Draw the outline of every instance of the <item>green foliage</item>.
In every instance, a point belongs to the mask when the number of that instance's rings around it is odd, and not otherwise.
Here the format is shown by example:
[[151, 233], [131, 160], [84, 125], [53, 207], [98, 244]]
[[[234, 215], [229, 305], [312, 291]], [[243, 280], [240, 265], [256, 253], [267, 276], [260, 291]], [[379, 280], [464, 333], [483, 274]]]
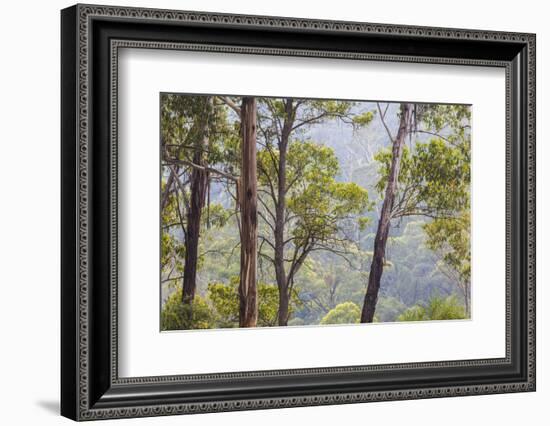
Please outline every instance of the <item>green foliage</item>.
[[[173, 287], [177, 277], [182, 277], [185, 254], [185, 229], [190, 196], [189, 177], [192, 171], [190, 164], [196, 161], [196, 157], [199, 153], [202, 164], [213, 165], [224, 164], [221, 168], [230, 173], [237, 168], [234, 149], [239, 139], [239, 129], [228, 118], [227, 108], [221, 107], [213, 96], [184, 96], [172, 94], [161, 94], [160, 104], [162, 171], [162, 194], [164, 195], [169, 178], [176, 175], [180, 183], [172, 185], [161, 213], [162, 230], [161, 235], [161, 268], [163, 280]], [[208, 203], [201, 216], [201, 236], [199, 248], [204, 246], [203, 234], [206, 229], [213, 227], [224, 228], [231, 214], [221, 203]], [[205, 259], [199, 252], [199, 271]], [[203, 143], [205, 137], [209, 139], [206, 147]]]
[[455, 273], [460, 281], [464, 283], [469, 283], [471, 271], [470, 234], [470, 212], [467, 210], [461, 213], [457, 218], [449, 218], [437, 219], [429, 223], [424, 226], [427, 236], [427, 246], [431, 249], [441, 254], [443, 263]]
[[457, 300], [456, 296], [453, 295], [446, 298], [442, 298], [437, 296], [430, 299], [427, 306], [419, 305], [414, 306], [408, 309], [396, 319], [399, 321], [417, 321], [440, 320], [465, 319], [466, 315], [464, 308]]
[[[351, 117], [350, 111], [354, 104], [353, 102], [345, 101], [329, 100], [311, 99], [309, 100], [300, 100], [300, 104], [296, 112], [296, 118], [297, 124], [314, 122], [318, 123], [328, 119], [341, 118], [345, 119]], [[285, 109], [285, 105], [282, 99], [259, 98], [259, 103], [268, 103], [270, 107], [270, 111], [274, 119], [280, 119], [284, 118], [286, 114]]]
[[[218, 106], [214, 96], [183, 96], [172, 94], [161, 94], [160, 108], [161, 112], [161, 140], [163, 148], [163, 157], [191, 160], [198, 149], [205, 157], [206, 164], [215, 164], [223, 162], [229, 166], [234, 163], [227, 160], [230, 158], [234, 159], [233, 150], [239, 139], [238, 128], [228, 120], [228, 113], [226, 108]], [[208, 128], [208, 147], [202, 147], [203, 129]]]
[[[183, 271], [183, 265], [181, 261], [184, 257], [185, 253], [185, 247], [181, 240], [171, 231], [172, 227], [178, 225], [177, 202], [176, 196], [173, 193], [168, 196], [168, 201], [165, 207], [161, 212], [161, 220], [163, 227], [161, 235], [161, 266], [163, 270], [169, 270], [173, 268], [175, 271], [179, 272]], [[165, 190], [166, 183], [163, 179], [162, 186], [162, 190]]]
[[327, 313], [321, 320], [320, 324], [350, 324], [359, 323], [361, 315], [361, 311], [358, 305], [352, 302], [345, 302], [338, 305]]
[[376, 310], [376, 315], [380, 322], [390, 322], [395, 321], [400, 314], [404, 312], [407, 308], [405, 304], [398, 299], [394, 297], [388, 296], [383, 296], [378, 299]]
[[[443, 139], [432, 139], [427, 143], [417, 142], [413, 153], [408, 147], [404, 147], [400, 166], [398, 194], [393, 217], [398, 217], [416, 215], [426, 215], [432, 217], [446, 217], [453, 216], [458, 211], [469, 205], [470, 173], [470, 166], [469, 157], [464, 154], [463, 150], [448, 144]], [[380, 163], [379, 178], [376, 188], [381, 194], [385, 191], [392, 155], [390, 149], [383, 149], [374, 158]]]
[[[278, 315], [279, 294], [278, 289], [275, 285], [273, 285], [262, 283], [258, 283], [258, 326], [273, 326], [277, 325]], [[295, 310], [300, 304], [300, 303], [295, 293], [291, 298], [289, 311], [291, 316]]]
[[365, 231], [370, 224], [371, 223], [371, 219], [368, 217], [359, 217], [358, 220], [359, 231]]
[[[339, 165], [333, 149], [310, 141], [303, 142], [293, 141], [288, 148], [286, 173], [288, 185], [287, 200], [287, 208], [294, 218], [291, 231], [294, 237], [294, 245], [302, 246], [313, 239], [322, 242], [331, 242], [337, 235], [343, 220], [354, 220], [358, 226], [365, 227], [368, 219], [356, 216], [373, 207], [368, 198], [367, 191], [355, 183], [338, 182], [336, 178], [339, 172]], [[261, 150], [258, 154], [259, 182], [262, 186], [276, 186], [278, 153]]]
[[[238, 327], [239, 321], [239, 314], [238, 277], [232, 277], [230, 284], [219, 283], [210, 283], [207, 289], [206, 298], [196, 295], [192, 306], [181, 303], [182, 292], [180, 287], [168, 298], [161, 312], [161, 330], [201, 329], [216, 328], [229, 328]], [[277, 324], [278, 301], [278, 292], [275, 286], [259, 282], [258, 287], [259, 313], [258, 318], [258, 326], [273, 326]], [[300, 303], [298, 297], [292, 297], [291, 302], [291, 313]]]
[[353, 117], [353, 123], [357, 124], [358, 125], [365, 126], [371, 123], [373, 119], [375, 114], [374, 111], [368, 111]]
[[[386, 250], [386, 264], [391, 263], [391, 267], [385, 267], [382, 279], [382, 293], [379, 297], [376, 313], [380, 312], [382, 318], [381, 306], [385, 303], [384, 298], [394, 298], [408, 307], [420, 302], [429, 300], [432, 294], [450, 294], [456, 290], [456, 286], [442, 272], [438, 264], [439, 257], [426, 244], [426, 234], [423, 227], [432, 219], [421, 217], [403, 218], [396, 222], [396, 226], [393, 227], [388, 238]], [[374, 238], [374, 234], [367, 234], [363, 244], [369, 247]], [[368, 269], [366, 274], [368, 280]]]
[[467, 105], [432, 104], [421, 106], [417, 112], [418, 117], [421, 119], [425, 127], [433, 130], [438, 133], [446, 133], [446, 139], [452, 144], [460, 144], [469, 137], [471, 114], [471, 108]]
[[407, 322], [410, 321], [423, 321], [428, 320], [426, 313], [426, 309], [422, 306], [416, 305], [410, 308], [409, 308], [404, 312], [398, 316], [397, 321]]
[[182, 304], [182, 291], [179, 287], [167, 300], [161, 312], [161, 329], [165, 331], [170, 330], [203, 329], [212, 328], [213, 324], [212, 312], [206, 301], [197, 294], [192, 304]]
[[[209, 283], [207, 290], [207, 300], [212, 304], [216, 319], [216, 326], [222, 328], [237, 327], [239, 322], [239, 297], [238, 293], [239, 277], [235, 276], [230, 279], [229, 285], [219, 282]], [[258, 295], [258, 315], [257, 326], [272, 326], [277, 325], [277, 320], [279, 296], [277, 287], [273, 285], [259, 282], [257, 287]], [[297, 295], [292, 295], [290, 307], [291, 314], [300, 303]]]
[[[359, 317], [368, 276], [377, 221], [377, 191], [384, 192], [391, 153], [386, 149], [390, 143], [381, 122], [374, 120], [376, 105], [368, 103], [294, 99], [295, 115], [286, 153], [284, 232], [284, 251], [285, 275], [289, 275], [291, 263], [296, 262], [298, 271], [289, 281], [292, 285], [290, 326], [325, 323], [354, 323]], [[416, 104], [415, 111], [419, 132], [406, 142], [386, 253], [382, 287], [376, 311], [376, 319], [385, 322], [405, 317], [419, 320], [460, 315], [432, 305], [431, 295], [455, 293], [455, 277], [464, 285], [470, 281], [470, 226], [469, 219], [470, 151], [470, 108], [466, 106]], [[209, 175], [209, 202], [204, 208], [201, 220], [196, 300], [191, 311], [180, 303], [183, 266], [186, 216], [188, 207], [190, 166], [181, 165], [178, 171], [182, 185], [170, 194], [162, 212], [161, 255], [163, 294], [171, 294], [163, 306], [161, 322], [163, 329], [238, 327], [239, 213], [235, 200], [236, 189], [233, 181], [213, 173]], [[240, 175], [240, 128], [237, 115], [216, 96], [210, 105], [206, 96], [163, 95], [161, 99], [161, 133], [163, 148], [162, 186], [163, 191], [170, 173], [165, 157], [191, 161], [198, 148], [208, 166], [236, 177]], [[268, 258], [273, 256], [274, 207], [278, 193], [279, 139], [286, 112], [284, 99], [258, 98], [258, 135], [259, 245], [258, 274], [259, 326], [276, 326], [279, 298], [273, 264]], [[390, 129], [396, 129], [398, 104], [391, 104], [386, 119]], [[201, 125], [208, 118], [209, 138], [208, 148], [200, 145]], [[294, 261], [304, 252], [308, 253], [299, 263]]]
[[208, 284], [207, 293], [208, 300], [212, 303], [216, 316], [216, 326], [218, 327], [225, 328], [238, 327], [239, 321], [239, 296], [235, 285], [227, 285], [218, 282]]
[[[403, 262], [392, 262], [394, 271], [387, 270], [386, 279], [395, 277], [398, 288], [402, 278], [407, 274], [414, 276], [427, 276], [428, 279], [409, 287], [404, 293], [400, 288], [397, 292], [404, 301], [413, 290], [412, 301], [423, 300], [422, 295], [430, 294], [433, 287], [442, 291], [441, 278], [456, 284], [465, 296], [466, 312], [469, 308], [470, 254], [470, 225], [469, 221], [470, 195], [470, 107], [462, 105], [420, 105], [415, 107], [418, 128], [415, 135], [417, 141], [410, 146], [404, 147], [400, 164], [397, 192], [391, 214], [393, 219], [405, 219], [411, 217], [426, 217], [420, 228], [423, 232], [420, 244], [434, 253], [436, 258], [427, 258], [425, 262], [415, 258], [415, 264], [404, 268]], [[380, 195], [384, 193], [392, 157], [391, 151], [385, 147], [374, 157], [379, 164], [379, 177], [376, 188]], [[403, 318], [422, 319], [430, 315], [426, 308], [416, 306], [402, 314]], [[428, 133], [432, 139], [425, 141], [418, 138]], [[388, 250], [391, 254], [392, 240], [390, 236]], [[397, 238], [395, 242], [401, 243], [403, 239]], [[427, 285], [430, 280], [433, 284]]]
[[163, 268], [169, 266], [172, 260], [174, 263], [174, 269], [179, 272], [183, 272], [183, 265], [181, 261], [185, 255], [185, 245], [180, 242], [174, 235], [168, 232], [162, 232], [161, 239], [161, 264]]
[[204, 213], [201, 217], [202, 224], [208, 227], [216, 227], [220, 228], [225, 226], [227, 224], [232, 212], [218, 203], [212, 203], [207, 206]]

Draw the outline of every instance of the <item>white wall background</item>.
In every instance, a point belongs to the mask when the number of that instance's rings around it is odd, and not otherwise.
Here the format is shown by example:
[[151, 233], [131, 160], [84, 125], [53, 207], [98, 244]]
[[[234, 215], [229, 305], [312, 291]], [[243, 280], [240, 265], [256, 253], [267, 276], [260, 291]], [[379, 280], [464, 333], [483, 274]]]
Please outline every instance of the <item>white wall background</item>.
[[[0, 380], [1, 422], [6, 425], [33, 424], [50, 425], [69, 424], [68, 420], [58, 416], [59, 392], [59, 203], [59, 31], [59, 10], [73, 3], [59, 0], [45, 2], [27, 1], [3, 3], [0, 30], [0, 197]], [[539, 0], [509, 1], [482, 1], [466, 0], [448, 2], [420, 0], [395, 0], [386, 2], [291, 0], [261, 1], [245, 0], [125, 0], [115, 1], [103, 0], [104, 4], [242, 13], [422, 25], [533, 32], [537, 33], [538, 181], [538, 389], [536, 393], [379, 403], [147, 419], [108, 421], [101, 424], [216, 425], [270, 425], [312, 423], [319, 425], [351, 424], [380, 425], [468, 425], [489, 423], [506, 426], [528, 422], [535, 425], [547, 424], [550, 395], [550, 292], [547, 287], [550, 276], [550, 232], [547, 219], [550, 215], [550, 169], [546, 164], [550, 149], [546, 141], [550, 136], [544, 120], [550, 113], [548, 82], [550, 75], [550, 34], [544, 2]]]

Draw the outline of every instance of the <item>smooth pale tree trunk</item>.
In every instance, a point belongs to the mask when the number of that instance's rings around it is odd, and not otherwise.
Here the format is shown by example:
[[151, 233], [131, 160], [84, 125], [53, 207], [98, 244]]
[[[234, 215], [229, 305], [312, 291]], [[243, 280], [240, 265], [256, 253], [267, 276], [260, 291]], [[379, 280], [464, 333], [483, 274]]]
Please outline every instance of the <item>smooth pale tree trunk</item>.
[[397, 135], [393, 141], [392, 152], [392, 157], [384, 199], [381, 211], [374, 243], [374, 252], [369, 275], [369, 279], [364, 301], [361, 318], [361, 323], [369, 323], [373, 322], [384, 264], [386, 245], [391, 222], [391, 213], [393, 206], [396, 193], [402, 154], [406, 136], [409, 132], [413, 108], [412, 104], [405, 103], [400, 105], [400, 120], [399, 129]]
[[[192, 304], [195, 296], [199, 241], [202, 210], [205, 204], [208, 181], [208, 173], [206, 170], [194, 167], [192, 170], [190, 178], [190, 191], [189, 208], [187, 214], [187, 225], [185, 245], [185, 251], [182, 302], [186, 304]], [[212, 109], [212, 98], [207, 98], [205, 104], [201, 133], [201, 137], [197, 141], [193, 156], [193, 163], [202, 167], [206, 166], [205, 152], [209, 144], [209, 116]]]
[[255, 97], [243, 97], [241, 111], [241, 122], [242, 144], [241, 149], [242, 161], [239, 196], [241, 224], [241, 250], [239, 296], [240, 300], [239, 321], [240, 327], [255, 327], [257, 323], [258, 311], [257, 286], [257, 241], [258, 237], [257, 202], [257, 177], [256, 154], [256, 128], [257, 110]]

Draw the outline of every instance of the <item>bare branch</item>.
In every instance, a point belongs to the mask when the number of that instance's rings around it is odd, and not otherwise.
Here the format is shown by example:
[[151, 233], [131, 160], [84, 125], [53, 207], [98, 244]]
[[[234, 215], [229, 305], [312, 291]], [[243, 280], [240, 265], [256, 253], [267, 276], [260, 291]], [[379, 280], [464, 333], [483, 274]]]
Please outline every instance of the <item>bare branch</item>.
[[377, 102], [377, 107], [380, 115], [380, 119], [392, 143], [394, 142], [394, 137], [393, 137], [391, 132], [385, 121], [385, 117], [389, 104], [388, 105], [383, 114], [380, 105], [381, 104]]
[[183, 279], [183, 275], [179, 275], [181, 276], [171, 277], [167, 278], [162, 280], [161, 283], [163, 283], [171, 281], [176, 281], [182, 279]]
[[225, 178], [236, 182], [238, 181], [238, 177], [232, 175], [211, 167], [199, 165], [187, 160], [180, 160], [171, 159], [166, 161], [172, 164], [181, 164], [192, 167], [199, 170], [208, 172], [219, 175]]
[[[185, 204], [186, 208], [189, 208], [189, 201], [187, 198], [186, 191], [182, 183], [179, 179], [179, 177], [176, 177], [175, 180], [180, 191]], [[178, 176], [176, 171], [173, 165], [170, 165], [169, 167], [171, 171], [171, 172], [174, 176]]]
[[217, 96], [218, 100], [219, 99], [225, 104], [235, 111], [238, 116], [240, 117], [241, 115], [241, 110], [229, 97], [225, 96]]
[[318, 114], [318, 115], [305, 120], [301, 121], [295, 125], [291, 128], [291, 131], [294, 131], [299, 128], [303, 126], [314, 122], [322, 119], [323, 118], [330, 116], [330, 114], [326, 112], [322, 112], [324, 113]]
[[[258, 215], [260, 216], [273, 232], [275, 231], [274, 227], [267, 218], [262, 212], [258, 211]], [[270, 211], [269, 214], [272, 214]]]
[[445, 137], [438, 133], [425, 130], [418, 130], [418, 129], [414, 131], [417, 133], [421, 133], [430, 135], [435, 136], [441, 139], [454, 146], [455, 144], [450, 141], [447, 137]]
[[273, 243], [263, 236], [259, 235], [258, 238], [260, 238], [262, 241], [262, 243], [266, 243], [275, 250], [275, 247]]

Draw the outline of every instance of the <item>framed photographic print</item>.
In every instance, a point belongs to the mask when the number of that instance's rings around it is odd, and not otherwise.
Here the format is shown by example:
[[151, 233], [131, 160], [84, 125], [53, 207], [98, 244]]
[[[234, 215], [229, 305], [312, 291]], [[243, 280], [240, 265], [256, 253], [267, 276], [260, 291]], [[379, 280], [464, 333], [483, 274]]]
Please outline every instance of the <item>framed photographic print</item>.
[[85, 5], [78, 5], [62, 10], [62, 292], [62, 415], [75, 420], [84, 420], [530, 391], [535, 391], [535, 35], [528, 34]]

